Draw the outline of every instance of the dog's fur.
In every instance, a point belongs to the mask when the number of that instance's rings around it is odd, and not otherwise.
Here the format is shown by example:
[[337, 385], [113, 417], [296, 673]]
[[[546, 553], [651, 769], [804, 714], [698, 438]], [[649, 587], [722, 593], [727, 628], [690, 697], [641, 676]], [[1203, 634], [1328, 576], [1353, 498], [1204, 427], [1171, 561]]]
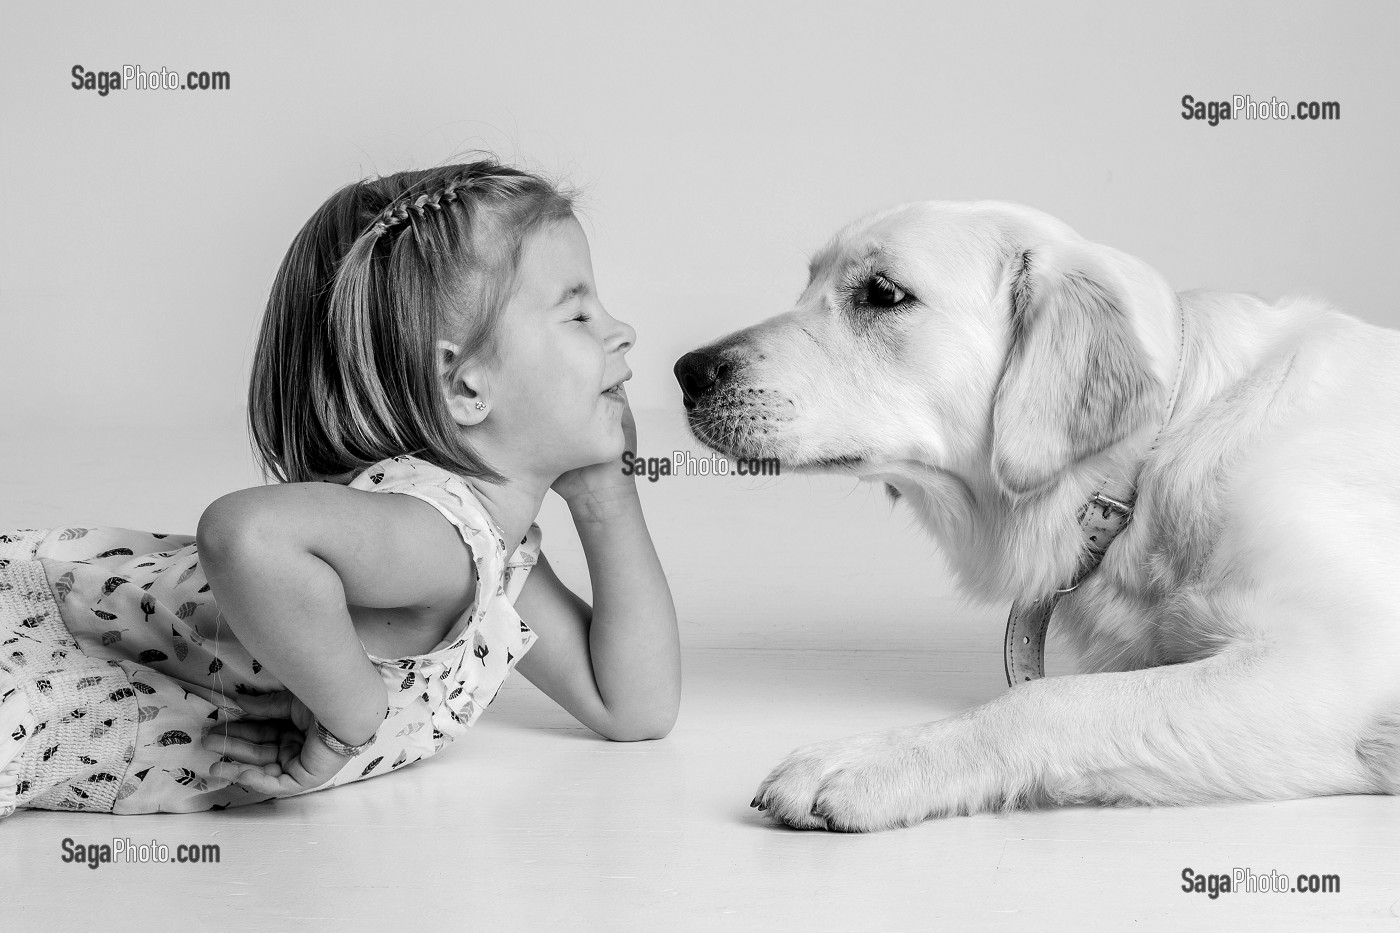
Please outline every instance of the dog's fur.
[[[1042, 595], [1071, 579], [1084, 545], [1076, 514], [1107, 476], [1140, 470], [1136, 514], [1092, 576], [1059, 604], [1054, 621], [1092, 673], [1029, 682], [951, 719], [808, 746], [792, 753], [761, 783], [755, 803], [792, 827], [873, 830], [945, 815], [1048, 802], [1169, 803], [1400, 791], [1400, 333], [1373, 327], [1306, 298], [1270, 304], [1243, 294], [1174, 292], [1158, 274], [1133, 257], [1084, 240], [1059, 221], [1017, 205], [933, 203], [905, 205], [849, 225], [812, 260], [809, 283], [794, 309], [689, 354], [677, 364], [696, 437], [734, 457], [780, 457], [785, 469], [836, 470], [886, 484], [939, 539], [963, 588], [981, 597], [1004, 600]], [[876, 273], [909, 295], [899, 308], [876, 307], [898, 295], [870, 282]]]

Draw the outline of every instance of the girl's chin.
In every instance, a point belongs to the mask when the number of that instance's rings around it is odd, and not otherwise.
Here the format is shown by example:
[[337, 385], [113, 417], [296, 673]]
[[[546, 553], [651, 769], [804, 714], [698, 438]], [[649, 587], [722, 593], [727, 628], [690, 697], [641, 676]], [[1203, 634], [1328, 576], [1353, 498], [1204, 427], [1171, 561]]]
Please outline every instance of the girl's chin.
[[603, 451], [603, 458], [598, 462], [620, 462], [624, 451], [625, 443], [625, 439], [620, 428], [616, 432], [616, 436], [610, 440]]
[[581, 454], [579, 466], [590, 466], [596, 464], [614, 462], [620, 464], [625, 445], [625, 437], [619, 424], [614, 430], [604, 437], [595, 445], [590, 445], [589, 449]]
[[626, 441], [619, 414], [618, 406], [609, 404], [608, 417], [595, 419], [585, 434], [573, 433], [576, 443], [563, 450], [554, 448], [565, 455], [562, 471], [586, 467], [609, 462], [620, 464]]

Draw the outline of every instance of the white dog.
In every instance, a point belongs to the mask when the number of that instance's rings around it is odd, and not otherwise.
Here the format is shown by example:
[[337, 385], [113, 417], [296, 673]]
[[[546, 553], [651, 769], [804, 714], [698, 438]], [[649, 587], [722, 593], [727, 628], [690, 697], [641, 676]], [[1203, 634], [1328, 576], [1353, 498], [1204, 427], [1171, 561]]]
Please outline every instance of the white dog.
[[[794, 309], [686, 355], [675, 366], [697, 438], [733, 457], [780, 457], [784, 468], [841, 471], [888, 485], [942, 542], [962, 586], [976, 595], [1033, 605], [1060, 596], [1054, 619], [1091, 673], [1022, 682], [991, 702], [949, 719], [808, 746], [791, 753], [761, 784], [754, 805], [794, 827], [868, 831], [994, 808], [1073, 802], [1160, 804], [1400, 791], [1400, 336], [1302, 298], [1271, 305], [1242, 294], [1175, 292], [1155, 271], [1133, 257], [1086, 241], [1054, 218], [1011, 204], [918, 203], [871, 216], [842, 230], [811, 264], [809, 284]], [[1091, 498], [1109, 488], [1133, 517], [1090, 573], [1098, 553], [1081, 522]]]

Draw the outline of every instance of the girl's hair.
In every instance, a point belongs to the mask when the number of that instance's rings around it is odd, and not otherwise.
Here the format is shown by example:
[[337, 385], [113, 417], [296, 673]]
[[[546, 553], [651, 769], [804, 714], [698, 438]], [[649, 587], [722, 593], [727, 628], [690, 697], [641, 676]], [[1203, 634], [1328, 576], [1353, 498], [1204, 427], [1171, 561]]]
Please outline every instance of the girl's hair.
[[293, 240], [272, 287], [252, 367], [248, 423], [262, 472], [285, 482], [310, 481], [357, 471], [388, 457], [411, 453], [452, 471], [498, 482], [503, 479], [459, 439], [460, 429], [447, 413], [436, 340], [448, 339], [462, 347], [462, 358], [491, 358], [495, 351], [496, 323], [511, 294], [523, 241], [538, 227], [572, 216], [573, 197], [540, 177], [487, 160], [367, 179], [340, 189], [318, 209]]

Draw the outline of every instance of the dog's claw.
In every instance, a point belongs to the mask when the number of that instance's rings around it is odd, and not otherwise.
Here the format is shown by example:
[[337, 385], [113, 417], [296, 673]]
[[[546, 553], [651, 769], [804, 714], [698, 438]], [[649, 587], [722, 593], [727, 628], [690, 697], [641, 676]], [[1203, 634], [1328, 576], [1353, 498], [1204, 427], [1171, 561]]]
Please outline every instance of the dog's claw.
[[760, 804], [756, 797], [751, 800], [750, 807], [756, 807]]

